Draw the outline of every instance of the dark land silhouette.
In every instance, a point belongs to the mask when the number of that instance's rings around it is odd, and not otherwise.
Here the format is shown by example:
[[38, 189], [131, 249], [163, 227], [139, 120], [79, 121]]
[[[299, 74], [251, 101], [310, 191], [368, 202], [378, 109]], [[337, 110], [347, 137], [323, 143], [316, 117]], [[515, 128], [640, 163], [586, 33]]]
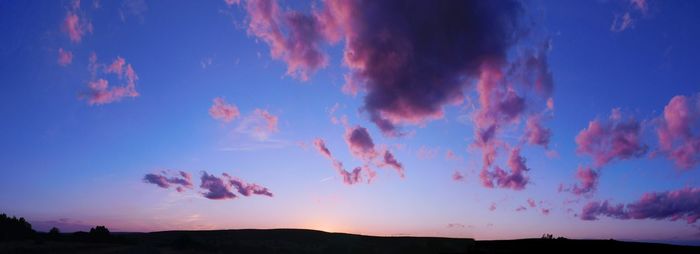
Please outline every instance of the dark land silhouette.
[[610, 240], [573, 240], [546, 234], [540, 238], [511, 240], [479, 241], [463, 238], [419, 237], [391, 236], [385, 237], [326, 232], [314, 230], [296, 229], [255, 229], [192, 231], [168, 231], [145, 233], [113, 233], [103, 226], [95, 226], [88, 232], [63, 233], [57, 228], [53, 228], [47, 233], [34, 231], [29, 223], [22, 218], [8, 217], [2, 213], [0, 217], [0, 253], [561, 253], [602, 251], [606, 253], [700, 253], [700, 246], [685, 246], [664, 244], [629, 242]]

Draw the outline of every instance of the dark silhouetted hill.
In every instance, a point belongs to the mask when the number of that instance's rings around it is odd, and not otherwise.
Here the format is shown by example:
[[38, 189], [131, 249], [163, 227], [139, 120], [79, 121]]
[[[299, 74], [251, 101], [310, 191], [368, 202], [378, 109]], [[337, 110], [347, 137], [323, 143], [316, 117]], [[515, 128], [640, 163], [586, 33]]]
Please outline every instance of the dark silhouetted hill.
[[[647, 243], [626, 242], [610, 240], [573, 240], [551, 237], [536, 239], [485, 241], [475, 241], [471, 239], [428, 237], [380, 237], [297, 229], [276, 229], [262, 230], [244, 229], [239, 230], [189, 231], [169, 231], [146, 233], [108, 233], [107, 238], [93, 238], [90, 233], [80, 232], [71, 234], [57, 233], [37, 233], [42, 241], [21, 240], [0, 242], [0, 253], [572, 253], [589, 252], [614, 253], [700, 253], [700, 247]], [[103, 231], [96, 227], [94, 231]]]

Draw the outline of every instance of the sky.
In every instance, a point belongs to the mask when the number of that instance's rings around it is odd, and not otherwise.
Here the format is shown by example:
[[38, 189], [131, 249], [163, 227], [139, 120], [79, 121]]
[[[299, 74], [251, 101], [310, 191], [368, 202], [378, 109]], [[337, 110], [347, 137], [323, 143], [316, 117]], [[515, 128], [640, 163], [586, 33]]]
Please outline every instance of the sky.
[[66, 233], [105, 224], [111, 231], [149, 231], [252, 228], [300, 228], [373, 235], [406, 235], [504, 239], [538, 237], [545, 233], [571, 238], [615, 239], [700, 244], [700, 83], [695, 60], [700, 58], [700, 22], [698, 1], [611, 0], [607, 1], [276, 1], [255, 0], [169, 1], [0, 1], [0, 138], [0, 212], [27, 218], [38, 231], [57, 226]]

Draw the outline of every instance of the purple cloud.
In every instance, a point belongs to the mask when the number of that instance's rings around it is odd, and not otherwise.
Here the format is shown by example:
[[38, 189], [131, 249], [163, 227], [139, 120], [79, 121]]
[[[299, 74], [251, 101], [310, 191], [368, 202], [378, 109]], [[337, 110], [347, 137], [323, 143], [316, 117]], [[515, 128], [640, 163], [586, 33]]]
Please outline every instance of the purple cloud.
[[667, 219], [673, 221], [684, 219], [688, 224], [696, 223], [700, 217], [700, 189], [687, 187], [678, 190], [662, 192], [656, 192], [646, 193], [638, 200], [632, 203], [626, 205], [620, 204], [613, 205], [606, 201], [600, 202], [594, 201], [585, 205], [581, 214], [581, 219], [586, 220], [597, 220], [599, 216], [605, 216], [623, 220], [630, 219], [648, 219], [663, 220]]
[[579, 166], [576, 173], [576, 178], [580, 181], [580, 185], [578, 184], [574, 184], [570, 191], [577, 195], [581, 195], [590, 193], [596, 190], [598, 182], [599, 176], [599, 172], [589, 167], [585, 167]]
[[342, 163], [334, 157], [332, 155], [329, 149], [327, 148], [323, 139], [318, 138], [314, 140], [314, 145], [317, 151], [322, 155], [331, 161], [336, 172], [340, 175], [342, 179], [345, 184], [352, 185], [358, 183], [362, 181], [362, 172], [364, 172], [367, 177], [367, 181], [369, 184], [376, 175], [376, 174], [371, 168], [367, 167], [357, 167], [350, 171], [346, 171]]
[[218, 200], [228, 199], [232, 199], [237, 197], [231, 190], [231, 186], [230, 182], [226, 181], [226, 175], [222, 178], [207, 174], [207, 172], [203, 172], [201, 180], [200, 188], [207, 190], [207, 191], [203, 193], [203, 196], [209, 199]]
[[689, 97], [680, 95], [672, 98], [664, 109], [663, 115], [659, 120], [659, 126], [657, 130], [658, 141], [660, 146], [660, 152], [675, 162], [676, 166], [681, 168], [688, 169], [696, 165], [700, 162], [700, 95]]
[[200, 188], [207, 190], [203, 194], [204, 197], [215, 200], [231, 199], [239, 197], [233, 192], [234, 187], [238, 194], [245, 196], [258, 195], [262, 195], [270, 197], [275, 196], [269, 190], [268, 188], [252, 183], [247, 183], [239, 178], [233, 177], [226, 173], [223, 173], [221, 177], [217, 177], [209, 174], [203, 170], [202, 174]]
[[168, 177], [169, 172], [164, 170], [158, 173], [150, 173], [145, 175], [143, 179], [144, 182], [154, 184], [162, 188], [168, 188], [175, 185], [175, 189], [179, 192], [182, 192], [187, 188], [191, 189], [193, 187], [191, 175], [189, 173], [182, 171], [178, 171], [178, 176], [174, 176]]
[[390, 151], [386, 150], [385, 149], [383, 159], [383, 163], [384, 165], [388, 165], [396, 170], [403, 179], [405, 176], [405, 172], [402, 164], [396, 160], [394, 156]]
[[497, 166], [493, 171], [487, 171], [485, 168], [480, 174], [480, 179], [482, 180], [482, 184], [486, 187], [492, 188], [496, 186], [503, 188], [507, 188], [515, 190], [522, 190], [529, 182], [529, 178], [524, 174], [530, 169], [525, 166], [525, 159], [520, 154], [520, 148], [513, 148], [508, 158], [508, 164], [511, 170], [509, 173]]
[[375, 150], [375, 145], [366, 128], [359, 126], [354, 126], [356, 127], [346, 128], [345, 136], [345, 140], [352, 154], [358, 158], [366, 160], [370, 160], [377, 156], [377, 152]]
[[[250, 17], [248, 32], [268, 44], [272, 57], [287, 62], [288, 68], [287, 73], [305, 80], [309, 74], [327, 65], [327, 55], [321, 52], [320, 45], [324, 43], [334, 44], [341, 41], [345, 42], [343, 62], [351, 70], [345, 77], [347, 83], [343, 86], [343, 90], [353, 94], [365, 90], [364, 107], [373, 122], [387, 135], [401, 135], [396, 126], [400, 123], [419, 123], [443, 117], [443, 106], [460, 103], [464, 98], [462, 91], [470, 78], [478, 78], [484, 64], [501, 65], [507, 61], [507, 52], [517, 40], [516, 36], [523, 28], [519, 23], [522, 6], [515, 1], [480, 2], [474, 1], [443, 2], [439, 3], [416, 1], [328, 1], [310, 14], [283, 10], [275, 1], [248, 1], [246, 9]], [[404, 20], [415, 20], [432, 24], [429, 28], [411, 25]], [[505, 111], [515, 109], [519, 106], [503, 104]], [[514, 97], [509, 103], [519, 104], [525, 102]], [[544, 87], [552, 82], [541, 81]], [[547, 68], [539, 68], [546, 73]]]
[[633, 118], [623, 119], [619, 110], [614, 108], [608, 121], [596, 120], [590, 121], [588, 127], [584, 129], [576, 136], [577, 149], [577, 153], [590, 155], [593, 159], [596, 167], [602, 166], [615, 159], [622, 160], [640, 157], [647, 152], [647, 145], [643, 144], [640, 138], [641, 127], [639, 122]]
[[237, 192], [244, 196], [257, 195], [262, 195], [272, 197], [274, 196], [267, 188], [253, 183], [247, 183], [240, 179], [236, 178], [230, 178], [229, 180], [232, 186], [236, 188]]
[[[249, 15], [250, 19], [248, 30], [249, 34], [253, 35], [267, 43], [270, 48], [270, 53], [273, 58], [285, 61], [288, 65], [287, 74], [302, 80], [307, 80], [310, 75], [318, 69], [326, 66], [328, 61], [326, 55], [320, 51], [319, 45], [323, 40], [318, 21], [314, 17], [291, 11], [282, 11], [276, 1], [266, 0], [249, 0], [246, 5], [246, 9]], [[287, 30], [286, 35], [282, 30]]]

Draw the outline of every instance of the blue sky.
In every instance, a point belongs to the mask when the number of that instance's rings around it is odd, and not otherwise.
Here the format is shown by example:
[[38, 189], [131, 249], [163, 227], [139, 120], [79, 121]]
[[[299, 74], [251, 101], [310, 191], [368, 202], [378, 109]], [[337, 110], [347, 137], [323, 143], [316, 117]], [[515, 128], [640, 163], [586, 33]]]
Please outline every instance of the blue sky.
[[[675, 241], [698, 241], [698, 224], [664, 217], [633, 215], [633, 208], [625, 207], [628, 218], [620, 219], [600, 211], [595, 220], [581, 220], [584, 206], [594, 202], [630, 204], [640, 201], [644, 193], [686, 192], [698, 202], [698, 164], [681, 169], [659, 146], [657, 131], [664, 122], [664, 107], [677, 95], [697, 103], [700, 80], [694, 64], [699, 57], [698, 3], [691, 1], [646, 1], [644, 10], [634, 1], [542, 1], [521, 3], [522, 17], [532, 20], [533, 40], [549, 42], [546, 58], [538, 58], [553, 78], [553, 91], [547, 96], [536, 96], [536, 91], [513, 86], [530, 108], [498, 130], [498, 139], [509, 145], [500, 148], [496, 163], [509, 172], [505, 157], [517, 146], [529, 169], [522, 189], [485, 185], [480, 177], [483, 150], [475, 146], [476, 114], [483, 106], [478, 104], [480, 75], [471, 73], [460, 77], [471, 80], [460, 88], [466, 99], [461, 104], [439, 103], [445, 114], [437, 118], [417, 114], [418, 123], [400, 117], [395, 123], [407, 135], [389, 136], [370, 119], [371, 111], [391, 115], [387, 108], [368, 109], [364, 98], [382, 83], [370, 84], [354, 96], [342, 91], [346, 75], [362, 71], [343, 60], [350, 36], [333, 43], [320, 39], [318, 49], [329, 59], [325, 66], [302, 65], [310, 74], [308, 80], [285, 74], [294, 59], [271, 55], [272, 41], [249, 27], [259, 10], [252, 7], [257, 1], [244, 1], [230, 5], [222, 1], [81, 1], [48, 1], [44, 2], [0, 1], [0, 83], [6, 92], [0, 94], [0, 172], [0, 211], [26, 217], [36, 225], [103, 225], [123, 231], [228, 228], [271, 228], [292, 227], [380, 235], [430, 235], [498, 239], [536, 237], [546, 232], [573, 238], [604, 238]], [[596, 189], [581, 196], [557, 189], [575, 184], [577, 167], [594, 165], [591, 154], [577, 152], [576, 138], [593, 120], [614, 124], [608, 117], [615, 107], [641, 126], [635, 136], [649, 149], [641, 156], [619, 157], [606, 164], [593, 167], [598, 174]], [[109, 73], [105, 68], [120, 56], [138, 74], [137, 95], [102, 104], [90, 104], [89, 83], [104, 77], [112, 87], [124, 82], [120, 74]], [[238, 195], [234, 199], [212, 200], [202, 195], [210, 190], [199, 186], [203, 170], [226, 181], [224, 173], [270, 189], [274, 197]], [[406, 170], [404, 179], [376, 158], [368, 159], [352, 152], [355, 145], [345, 137], [359, 126], [367, 129], [377, 153], [391, 152]], [[547, 147], [520, 143], [527, 114], [544, 115], [542, 124], [552, 132]], [[373, 168], [378, 175], [369, 183], [345, 184], [332, 165], [332, 160], [342, 161], [348, 171], [362, 164]], [[191, 174], [192, 185], [182, 192], [143, 181], [145, 174], [173, 177], [180, 170]], [[309, 16], [332, 5], [321, 1], [299, 2], [277, 2], [283, 16], [295, 11]], [[213, 118], [209, 111], [216, 97], [239, 109], [240, 114], [228, 122]], [[72, 40], [64, 22], [71, 12], [92, 25], [92, 32], [85, 30], [78, 42]], [[255, 113], [263, 110], [276, 117], [275, 130], [257, 126], [266, 121]], [[331, 162], [317, 151], [314, 140], [321, 139], [332, 153]], [[623, 29], [610, 29], [616, 19], [628, 14], [632, 22]], [[698, 118], [690, 118], [691, 140], [699, 138]], [[278, 20], [289, 43], [293, 24]], [[58, 63], [59, 49], [73, 54], [69, 63]], [[514, 44], [508, 49], [523, 52], [536, 44]], [[89, 69], [92, 53], [102, 65], [96, 72]], [[689, 217], [698, 214], [697, 208], [674, 213]], [[547, 98], [553, 98], [554, 110], [544, 109]], [[460, 159], [446, 159], [447, 150], [454, 152]], [[362, 25], [359, 21], [343, 28], [348, 31]], [[452, 180], [456, 171], [465, 179]], [[387, 36], [401, 37], [390, 29]], [[528, 198], [537, 204], [530, 208]]]

